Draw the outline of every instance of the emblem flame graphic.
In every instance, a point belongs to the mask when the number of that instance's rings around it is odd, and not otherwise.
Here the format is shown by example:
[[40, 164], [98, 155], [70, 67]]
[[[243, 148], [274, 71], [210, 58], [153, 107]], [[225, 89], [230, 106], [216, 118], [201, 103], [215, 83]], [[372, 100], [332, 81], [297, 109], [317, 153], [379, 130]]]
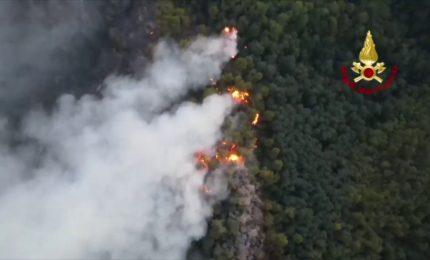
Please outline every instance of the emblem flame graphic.
[[[359, 58], [361, 62], [353, 62], [353, 66], [351, 69], [356, 73], [361, 75], [354, 79], [354, 82], [357, 82], [363, 79], [367, 81], [370, 81], [374, 79], [380, 83], [384, 80], [376, 75], [385, 72], [384, 62], [380, 62], [373, 66], [373, 65], [378, 59], [378, 55], [376, 51], [375, 45], [373, 41], [372, 35], [370, 31], [368, 31], [362, 50], [360, 51]], [[364, 66], [361, 64], [363, 62]]]
[[360, 52], [359, 57], [360, 61], [366, 65], [371, 65], [378, 60], [378, 55], [376, 51], [375, 45], [370, 31], [368, 31], [363, 48], [362, 49]]

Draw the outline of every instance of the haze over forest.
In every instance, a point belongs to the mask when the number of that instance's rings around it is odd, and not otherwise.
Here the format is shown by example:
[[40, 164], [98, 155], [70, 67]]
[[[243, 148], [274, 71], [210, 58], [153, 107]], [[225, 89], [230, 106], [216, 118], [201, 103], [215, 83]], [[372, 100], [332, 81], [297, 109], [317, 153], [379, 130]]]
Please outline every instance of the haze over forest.
[[[0, 224], [0, 259], [252, 259], [325, 260], [430, 259], [430, 30], [430, 1], [383, 0], [365, 1], [332, 0], [322, 1], [279, 0], [273, 1], [237, 0], [84, 0], [68, 1], [0, 0]], [[357, 75], [350, 69], [359, 59], [359, 53], [370, 29], [379, 59], [387, 68], [380, 76], [386, 81], [396, 64], [399, 71], [390, 89], [371, 95], [363, 95], [352, 90], [342, 82], [341, 66], [347, 66], [352, 79]]]

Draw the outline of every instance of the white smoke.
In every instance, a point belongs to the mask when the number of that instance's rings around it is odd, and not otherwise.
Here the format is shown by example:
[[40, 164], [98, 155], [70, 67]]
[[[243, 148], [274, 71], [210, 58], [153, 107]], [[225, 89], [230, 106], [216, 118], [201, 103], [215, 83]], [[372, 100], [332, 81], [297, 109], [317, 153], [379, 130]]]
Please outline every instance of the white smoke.
[[155, 60], [148, 70], [143, 79], [112, 77], [106, 81], [102, 99], [87, 95], [78, 100], [69, 95], [62, 95], [54, 112], [35, 111], [28, 115], [18, 135], [28, 140], [25, 145], [6, 145], [2, 132], [8, 125], [0, 119], [0, 182], [0, 258], [39, 259], [81, 259], [85, 258], [120, 259], [183, 259], [191, 241], [204, 235], [206, 227], [206, 219], [211, 213], [211, 207], [202, 197], [200, 192], [204, 176], [196, 170], [194, 153], [199, 150], [211, 148], [221, 137], [220, 126], [234, 104], [228, 95], [216, 95], [206, 98], [201, 105], [189, 102], [177, 103], [189, 90], [204, 86], [212, 78], [219, 78], [222, 64], [237, 53], [235, 38], [221, 37], [217, 38], [198, 38], [185, 51], [162, 42], [156, 49]]
[[[102, 28], [101, 9], [94, 1], [87, 1], [88, 20], [82, 19], [81, 11], [83, 6], [77, 1], [66, 1], [46, 0], [42, 1], [24, 0], [20, 1], [4, 0], [0, 2], [0, 114], [12, 114], [19, 115], [38, 101], [44, 100], [51, 101], [63, 91], [72, 91], [73, 82], [68, 86], [58, 83], [66, 80], [78, 82], [74, 79], [79, 78], [82, 83], [88, 76], [83, 73], [78, 77], [65, 78], [67, 72], [78, 71], [85, 72], [81, 68], [92, 64], [91, 52], [82, 46], [91, 46], [90, 42], [95, 38], [96, 31]], [[78, 86], [83, 90], [86, 86]]]

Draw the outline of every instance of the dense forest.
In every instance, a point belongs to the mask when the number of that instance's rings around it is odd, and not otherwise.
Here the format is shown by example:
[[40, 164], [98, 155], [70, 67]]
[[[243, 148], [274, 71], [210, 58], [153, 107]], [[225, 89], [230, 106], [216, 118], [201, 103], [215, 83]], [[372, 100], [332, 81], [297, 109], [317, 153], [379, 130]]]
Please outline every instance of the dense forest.
[[[237, 106], [222, 126], [224, 140], [235, 144], [247, 167], [226, 169], [229, 196], [215, 204], [205, 237], [193, 242], [187, 253], [187, 260], [263, 259], [310, 260], [430, 260], [430, 0], [320, 0], [100, 0], [52, 1], [28, 0], [4, 2], [0, 27], [2, 63], [0, 67], [0, 86], [5, 94], [0, 97], [0, 136], [1, 170], [13, 172], [3, 160], [11, 150], [21, 156], [20, 144], [38, 143], [19, 131], [26, 121], [21, 121], [30, 110], [43, 104], [55, 116], [56, 100], [65, 93], [78, 97], [89, 93], [102, 100], [106, 77], [113, 74], [138, 76], [151, 61], [154, 48], [161, 38], [177, 42], [185, 48], [199, 35], [220, 35], [226, 26], [238, 28], [238, 53], [223, 69], [221, 78], [200, 90], [193, 90], [181, 99], [198, 103], [213, 93], [225, 93], [231, 87], [250, 92], [249, 104]], [[392, 88], [372, 95], [364, 95], [353, 91], [342, 82], [342, 67], [346, 65], [352, 78], [356, 75], [349, 69], [358, 58], [368, 30], [371, 30], [380, 61], [388, 68], [382, 76], [386, 80], [394, 65], [399, 68]], [[64, 233], [46, 233], [35, 210], [44, 207], [43, 199], [36, 203], [22, 204], [23, 212], [31, 212], [31, 223], [43, 236], [34, 236], [22, 243], [7, 231], [8, 227], [18, 227], [18, 236], [31, 228], [18, 224], [21, 214], [3, 223], [6, 231], [0, 244], [17, 245], [16, 252], [31, 253], [20, 250], [20, 244], [48, 251], [74, 251]], [[77, 243], [98, 245], [116, 237], [119, 228], [96, 237], [97, 226], [105, 224], [97, 213], [97, 220], [85, 226], [71, 226]], [[53, 192], [52, 200], [68, 207], [70, 214], [63, 214], [72, 224], [86, 217], [79, 209], [65, 203]], [[136, 238], [136, 244], [123, 242], [120, 247], [138, 249], [142, 233], [125, 230]], [[44, 242], [63, 242], [64, 247], [48, 250]], [[55, 230], [60, 227], [57, 216], [48, 214]], [[129, 207], [140, 207], [143, 200], [134, 194], [130, 198], [139, 199]], [[109, 252], [96, 251], [95, 255], [110, 260]], [[4, 115], [9, 116], [11, 127], [4, 130]], [[85, 147], [76, 151], [77, 158], [86, 155]], [[254, 126], [250, 123], [259, 112], [260, 122]], [[152, 249], [159, 250], [157, 241], [151, 240]], [[9, 211], [0, 207], [0, 218]], [[130, 219], [131, 227], [142, 218]], [[181, 242], [187, 248], [189, 241], [184, 238]], [[3, 177], [0, 185], [9, 188]], [[16, 168], [26, 161], [16, 160]], [[177, 229], [181, 239], [185, 229]], [[218, 168], [216, 164], [209, 164], [208, 169]], [[31, 170], [37, 162], [29, 160]], [[117, 220], [106, 214], [106, 220]], [[57, 184], [46, 187], [57, 189]], [[25, 187], [22, 192], [33, 189]], [[52, 240], [39, 239], [45, 236]]]
[[[291, 0], [261, 1], [246, 0], [214, 1], [193, 0], [189, 1], [156, 1], [157, 25], [160, 36], [173, 38], [184, 43], [197, 34], [218, 34], [226, 24], [239, 29], [239, 54], [226, 68], [218, 86], [225, 87], [232, 84], [252, 92], [254, 104], [244, 112], [248, 117], [256, 111], [262, 112], [262, 123], [255, 131], [245, 125], [233, 134], [246, 147], [246, 139], [255, 138], [259, 141], [255, 160], [248, 160], [249, 179], [259, 198], [246, 202], [242, 200], [247, 193], [236, 187], [243, 178], [231, 182], [232, 195], [217, 207], [207, 235], [190, 249], [190, 257], [213, 259], [415, 259], [430, 259], [430, 117], [430, 67], [428, 63], [430, 56], [430, 1], [394, 1], [390, 0], [364, 1], [331, 0], [327, 1], [295, 1]], [[388, 72], [395, 63], [400, 69], [392, 89], [368, 97], [352, 91], [342, 83], [340, 68], [357, 60], [368, 29], [372, 32], [380, 60], [386, 63]], [[254, 226], [259, 226], [259, 238], [265, 245], [251, 244], [249, 248], [258, 248], [245, 258], [235, 246], [246, 226], [237, 213], [246, 211], [254, 205], [262, 209], [262, 220], [254, 220]], [[255, 215], [251, 212], [249, 218], [260, 218]]]

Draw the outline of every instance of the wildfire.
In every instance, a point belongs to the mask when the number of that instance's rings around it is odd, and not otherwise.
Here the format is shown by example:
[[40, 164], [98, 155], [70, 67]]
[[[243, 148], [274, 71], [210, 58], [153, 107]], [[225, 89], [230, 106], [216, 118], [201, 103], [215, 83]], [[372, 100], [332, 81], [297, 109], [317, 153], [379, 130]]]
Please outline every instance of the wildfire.
[[226, 163], [231, 163], [244, 166], [245, 161], [244, 157], [240, 155], [240, 154], [237, 150], [237, 144], [232, 144], [227, 155], [225, 156], [224, 161]]
[[[237, 144], [224, 140], [217, 144], [216, 152], [212, 155], [208, 155], [202, 152], [196, 153], [196, 157], [197, 165], [206, 169], [206, 172], [210, 171], [210, 167], [220, 164], [230, 168], [233, 165], [245, 166], [245, 158], [239, 150]], [[226, 90], [237, 104], [248, 105], [251, 101], [251, 97], [249, 92], [245, 90], [240, 90], [234, 86], [230, 86]], [[227, 26], [223, 28], [222, 34], [225, 42], [236, 41], [237, 39], [238, 30], [234, 27]], [[251, 123], [253, 125], [257, 125], [260, 120], [260, 113], [256, 113]], [[203, 184], [201, 187], [202, 191], [207, 194], [211, 192], [207, 184]], [[216, 86], [217, 82], [214, 78], [209, 78], [210, 83], [219, 93], [219, 90]], [[255, 142], [252, 146], [253, 149], [257, 149], [257, 145]], [[249, 47], [246, 46], [243, 48], [247, 49]], [[235, 59], [235, 56], [231, 57]]]
[[231, 36], [237, 34], [238, 30], [234, 27], [230, 27], [226, 26], [227, 27], [224, 27], [223, 31], [224, 35], [229, 36]]
[[[197, 165], [206, 169], [209, 169], [209, 165], [213, 162], [216, 161], [220, 163], [225, 165], [230, 164], [242, 165], [242, 167], [245, 163], [245, 159], [237, 150], [237, 144], [233, 144], [229, 145], [226, 141], [223, 141], [214, 156], [209, 156], [202, 152], [198, 152], [195, 156], [196, 156]], [[223, 149], [228, 149], [228, 150], [227, 154], [223, 154], [218, 150], [224, 147]], [[231, 146], [228, 148], [226, 147]]]
[[[225, 27], [223, 30], [223, 34], [225, 38], [232, 41], [236, 41], [237, 39], [238, 30], [234, 27]], [[234, 59], [235, 57], [235, 55], [232, 55], [231, 58]]]
[[244, 165], [244, 158], [238, 154], [236, 153], [233, 153], [229, 154], [226, 158], [227, 161], [233, 163], [241, 165]]
[[250, 95], [249, 94], [247, 91], [241, 91], [233, 87], [231, 87], [227, 89], [230, 94], [236, 103], [241, 104], [248, 104], [249, 102]]
[[196, 154], [197, 163], [207, 169], [209, 168], [209, 161], [210, 161], [208, 157], [204, 153], [200, 152]]
[[260, 117], [260, 114], [258, 113], [257, 112], [251, 124], [253, 125], [257, 125], [259, 121]]

